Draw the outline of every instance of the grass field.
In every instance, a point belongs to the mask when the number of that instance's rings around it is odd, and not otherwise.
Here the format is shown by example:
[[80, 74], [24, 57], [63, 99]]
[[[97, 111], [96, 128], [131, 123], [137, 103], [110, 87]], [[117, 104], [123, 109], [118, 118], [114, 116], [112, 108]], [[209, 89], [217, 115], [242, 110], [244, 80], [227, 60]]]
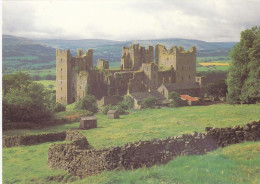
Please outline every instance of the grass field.
[[[260, 183], [260, 142], [257, 143], [247, 143], [236, 145], [221, 149], [203, 156], [180, 157], [164, 165], [157, 166], [147, 169], [142, 168], [134, 171], [105, 172], [97, 176], [93, 176], [80, 180], [75, 177], [58, 170], [53, 171], [47, 167], [47, 153], [49, 146], [53, 143], [48, 143], [32, 146], [16, 147], [3, 149], [3, 178], [4, 183], [48, 183], [62, 181], [63, 183], [76, 180], [75, 183], [175, 183]], [[128, 142], [133, 142], [141, 139], [146, 140], [156, 138], [162, 138], [187, 133], [191, 133], [194, 131], [202, 132], [206, 126], [222, 127], [240, 124], [244, 124], [251, 121], [260, 119], [260, 105], [235, 105], [219, 104], [217, 105], [174, 108], [153, 109], [134, 111], [128, 115], [120, 116], [120, 119], [107, 119], [106, 115], [97, 114], [98, 122], [98, 128], [85, 131], [81, 131], [87, 138], [92, 147], [99, 148], [111, 146], [122, 145]], [[3, 133], [9, 135], [20, 134], [33, 134], [66, 130], [70, 128], [78, 127], [79, 123], [68, 124], [50, 127], [40, 130], [22, 130], [4, 131]]]
[[53, 88], [51, 88], [52, 90], [56, 90], [56, 81], [54, 80], [41, 80], [39, 81], [35, 81], [38, 83], [43, 84], [45, 88], [49, 88], [50, 90], [50, 84], [51, 86], [52, 84]]

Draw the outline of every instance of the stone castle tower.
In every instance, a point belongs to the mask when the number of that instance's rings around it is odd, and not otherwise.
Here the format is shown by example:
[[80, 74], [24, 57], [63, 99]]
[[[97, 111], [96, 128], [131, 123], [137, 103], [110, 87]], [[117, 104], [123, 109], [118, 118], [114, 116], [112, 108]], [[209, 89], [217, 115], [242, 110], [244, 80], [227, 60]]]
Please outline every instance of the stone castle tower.
[[72, 57], [70, 50], [63, 50], [57, 49], [56, 52], [56, 101], [63, 104], [68, 104], [72, 103], [76, 100], [77, 96], [77, 94], [82, 94], [79, 96], [84, 96], [84, 89], [81, 89], [80, 85], [78, 85], [76, 81], [80, 79], [82, 75], [81, 71], [84, 72], [88, 72], [92, 70], [93, 66], [93, 52], [92, 48], [85, 53], [84, 54], [82, 49], [77, 51], [77, 55], [76, 57]]
[[185, 50], [181, 47], [178, 48], [175, 46], [168, 50], [162, 45], [156, 45], [155, 50], [155, 61], [159, 67], [160, 66], [161, 66], [166, 69], [169, 68], [173, 67], [176, 72], [176, 83], [191, 82], [195, 82], [196, 70], [196, 49], [194, 46], [189, 49], [191, 50]]

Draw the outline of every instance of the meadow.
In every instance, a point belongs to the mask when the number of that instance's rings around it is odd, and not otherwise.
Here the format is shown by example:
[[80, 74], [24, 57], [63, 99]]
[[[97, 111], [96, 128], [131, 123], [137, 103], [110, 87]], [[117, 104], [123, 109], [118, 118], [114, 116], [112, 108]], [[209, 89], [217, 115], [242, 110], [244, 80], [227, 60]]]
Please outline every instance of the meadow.
[[[88, 177], [81, 180], [76, 177], [59, 170], [52, 170], [47, 167], [47, 156], [48, 148], [53, 143], [46, 143], [38, 145], [7, 148], [3, 148], [3, 179], [4, 183], [57, 183], [61, 182], [88, 183], [188, 183], [260, 183], [260, 142], [255, 143], [246, 143], [230, 146], [223, 149], [219, 149], [203, 156], [182, 156], [172, 161], [165, 165], [160, 165], [149, 168], [143, 168], [133, 171], [105, 172], [97, 176]], [[193, 131], [202, 132], [206, 126], [221, 127], [240, 125], [256, 120], [260, 119], [260, 105], [238, 105], [216, 104], [208, 106], [198, 106], [174, 108], [150, 109], [136, 111], [132, 111], [127, 115], [121, 115], [119, 119], [107, 119], [106, 115], [101, 114], [97, 114], [98, 122], [98, 128], [84, 131], [81, 131], [86, 137], [92, 148], [99, 148], [122, 145], [128, 142], [158, 138], [163, 138], [183, 134], [192, 133]], [[47, 132], [56, 132], [78, 127], [80, 123], [73, 123], [49, 127], [39, 130], [13, 130], [2, 132], [7, 135], [37, 134]]]

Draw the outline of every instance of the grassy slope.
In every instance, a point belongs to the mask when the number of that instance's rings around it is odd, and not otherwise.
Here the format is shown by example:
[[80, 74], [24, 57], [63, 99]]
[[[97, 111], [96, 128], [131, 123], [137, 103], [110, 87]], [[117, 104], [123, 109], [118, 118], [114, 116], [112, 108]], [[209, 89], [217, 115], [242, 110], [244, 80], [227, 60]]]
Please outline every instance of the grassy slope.
[[[107, 119], [105, 115], [98, 114], [98, 128], [89, 130], [83, 132], [92, 146], [98, 148], [124, 144], [127, 142], [132, 142], [143, 139], [161, 138], [186, 133], [190, 133], [195, 130], [199, 132], [204, 131], [205, 126], [223, 127], [246, 123], [259, 118], [260, 105], [239, 105], [235, 106], [221, 104], [223, 105], [200, 106], [194, 107], [170, 108], [135, 111], [128, 115], [122, 116], [120, 120]], [[134, 171], [106, 172], [99, 175], [86, 178], [83, 180], [77, 180], [77, 182], [84, 183], [124, 183], [132, 183], [159, 183], [190, 183], [228, 183], [232, 183], [232, 176], [235, 181], [239, 180], [242, 183], [248, 183], [248, 176], [251, 182], [259, 183], [259, 178], [260, 152], [260, 143], [244, 143], [246, 144], [232, 146], [227, 148], [218, 150], [205, 156], [180, 157], [166, 165], [162, 166], [156, 166], [149, 169], [141, 169]], [[51, 171], [46, 164], [47, 152], [51, 143], [39, 144], [41, 145], [7, 148], [3, 148], [3, 173], [4, 183], [38, 183], [48, 183], [54, 178], [64, 181], [62, 182], [75, 180], [75, 178], [63, 171]], [[8, 131], [3, 133], [15, 134], [49, 132], [65, 130], [74, 127], [78, 127], [79, 123], [72, 123], [74, 124], [62, 125], [41, 130], [26, 130]]]
[[[217, 104], [219, 105], [201, 106], [196, 106], [176, 108], [151, 109], [147, 110], [134, 111], [127, 115], [120, 116], [120, 119], [107, 119], [106, 115], [101, 114], [97, 114], [98, 122], [98, 127], [99, 128], [81, 132], [85, 135], [92, 146], [99, 148], [105, 146], [122, 145], [128, 142], [138, 141], [139, 139], [146, 140], [146, 139], [159, 138], [189, 133], [194, 131], [203, 132], [206, 126], [222, 127], [231, 126], [239, 124], [243, 124], [250, 121], [260, 119], [260, 105], [239, 105]], [[52, 127], [48, 127], [40, 130], [14, 130], [4, 131], [3, 134], [12, 135], [16, 134], [20, 135], [25, 134], [37, 134], [41, 132], [50, 132], [67, 130], [67, 129], [79, 126], [79, 123], [71, 123], [73, 124], [60, 125]]]
[[5, 149], [3, 149], [3, 183], [7, 184], [10, 183], [63, 183], [67, 182], [80, 183], [87, 183], [91, 184], [96, 183], [121, 183], [169, 183], [188, 184], [193, 183], [200, 184], [204, 183], [215, 184], [223, 183], [230, 184], [240, 183], [238, 184], [247, 184], [249, 183], [256, 184], [260, 183], [260, 142], [254, 143], [246, 143], [234, 145], [212, 152], [202, 156], [181, 156], [165, 165], [159, 165], [149, 168], [141, 168], [137, 170], [104, 172], [96, 176], [87, 177], [81, 180], [61, 170], [52, 170], [47, 167], [47, 151], [51, 143], [47, 143], [35, 146], [21, 147], [16, 147]]

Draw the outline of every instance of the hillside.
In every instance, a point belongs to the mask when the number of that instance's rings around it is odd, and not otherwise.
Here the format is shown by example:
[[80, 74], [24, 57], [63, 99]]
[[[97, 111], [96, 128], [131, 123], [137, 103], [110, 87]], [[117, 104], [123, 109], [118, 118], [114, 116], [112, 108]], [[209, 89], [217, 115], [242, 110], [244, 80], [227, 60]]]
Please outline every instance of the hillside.
[[71, 49], [72, 54], [75, 55], [78, 48], [81, 48], [85, 50], [90, 48], [94, 49], [94, 63], [96, 63], [99, 58], [105, 59], [111, 62], [119, 62], [121, 58], [121, 50], [122, 46], [128, 46], [134, 43], [138, 43], [144, 46], [160, 44], [165, 45], [168, 49], [174, 45], [181, 46], [188, 50], [192, 46], [196, 46], [197, 50], [197, 56], [227, 56], [232, 47], [234, 46], [235, 42], [207, 42], [199, 40], [195, 40], [172, 38], [167, 39], [147, 40], [140, 40], [118, 41], [95, 39], [70, 40], [52, 39], [46, 39], [42, 40], [38, 39], [30, 39], [19, 37], [12, 36], [8, 35], [3, 35], [3, 46], [2, 50], [3, 54], [3, 72], [6, 73], [12, 72], [18, 70], [24, 70], [47, 69], [55, 67], [55, 48], [67, 49]]

